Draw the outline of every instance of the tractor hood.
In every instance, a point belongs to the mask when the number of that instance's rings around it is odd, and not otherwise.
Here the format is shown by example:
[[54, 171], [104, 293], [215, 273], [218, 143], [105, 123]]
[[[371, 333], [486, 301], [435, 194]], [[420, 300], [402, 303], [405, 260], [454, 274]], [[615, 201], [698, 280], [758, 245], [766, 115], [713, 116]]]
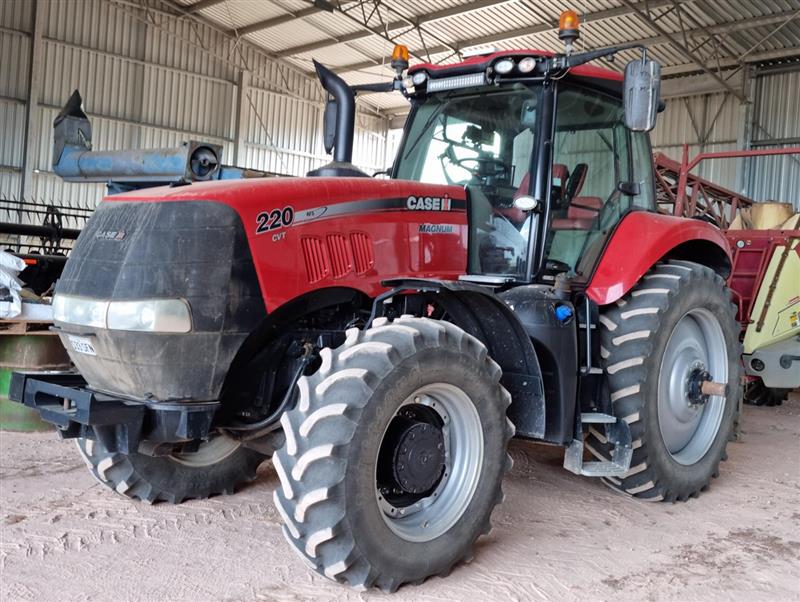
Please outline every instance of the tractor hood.
[[[351, 242], [357, 233], [377, 229], [370, 237], [369, 248], [362, 251], [368, 254], [386, 252], [395, 245], [428, 245], [414, 254], [422, 256], [430, 254], [428, 238], [419, 238], [415, 228], [446, 224], [463, 237], [457, 254], [449, 253], [447, 260], [431, 259], [431, 267], [442, 265], [449, 277], [457, 277], [466, 271], [467, 192], [463, 187], [420, 183], [415, 181], [366, 178], [323, 177], [279, 178], [206, 182], [177, 187], [152, 188], [107, 197], [105, 204], [128, 202], [155, 203], [190, 202], [211, 202], [231, 207], [238, 215], [249, 243], [268, 312], [302, 293], [309, 284], [352, 285], [372, 297], [381, 291], [380, 280], [415, 272], [425, 264], [412, 261], [407, 265], [395, 262], [374, 273], [374, 277], [349, 280], [334, 268], [334, 257], [339, 256], [352, 259], [354, 267], [360, 254], [359, 245], [328, 252], [329, 257], [316, 258], [308, 249], [340, 235]], [[333, 280], [309, 277], [304, 283], [300, 273], [312, 271], [324, 276], [329, 268]], [[451, 237], [440, 234], [433, 237], [440, 244]], [[394, 253], [405, 257], [410, 251], [396, 249]], [[440, 278], [440, 272], [429, 272]]]

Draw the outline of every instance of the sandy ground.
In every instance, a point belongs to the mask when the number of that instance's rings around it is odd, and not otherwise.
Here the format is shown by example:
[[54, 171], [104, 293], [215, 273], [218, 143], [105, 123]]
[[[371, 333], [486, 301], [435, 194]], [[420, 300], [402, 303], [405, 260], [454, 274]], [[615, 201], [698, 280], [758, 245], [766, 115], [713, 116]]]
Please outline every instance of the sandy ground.
[[[620, 497], [596, 481], [575, 476], [562, 469], [560, 450], [519, 442], [511, 444], [515, 467], [505, 482], [506, 502], [495, 514], [495, 530], [480, 541], [474, 562], [457, 568], [450, 577], [402, 588], [391, 600], [767, 600], [800, 600], [800, 396], [777, 408], [745, 408], [743, 442], [729, 445], [730, 458], [709, 492], [685, 504], [649, 504]], [[53, 435], [0, 434], [0, 600], [314, 600], [387, 598], [378, 592], [356, 593], [309, 572], [284, 543], [271, 499], [278, 478], [269, 464], [262, 465], [258, 481], [235, 495], [177, 506], [136, 504], [105, 489], [90, 476], [72, 443], [59, 441]]]

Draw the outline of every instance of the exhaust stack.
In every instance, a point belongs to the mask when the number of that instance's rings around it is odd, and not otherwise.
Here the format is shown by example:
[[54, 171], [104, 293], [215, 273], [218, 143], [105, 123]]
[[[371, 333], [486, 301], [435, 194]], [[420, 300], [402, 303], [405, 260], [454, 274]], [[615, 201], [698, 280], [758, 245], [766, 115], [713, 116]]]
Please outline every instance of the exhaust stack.
[[352, 157], [355, 120], [355, 97], [353, 92], [343, 79], [315, 60], [313, 60], [317, 75], [323, 88], [331, 97], [327, 102], [324, 114], [324, 131], [325, 151], [330, 154], [333, 150], [333, 161], [317, 169], [308, 172], [307, 176], [326, 177], [367, 177], [367, 175], [352, 164]]

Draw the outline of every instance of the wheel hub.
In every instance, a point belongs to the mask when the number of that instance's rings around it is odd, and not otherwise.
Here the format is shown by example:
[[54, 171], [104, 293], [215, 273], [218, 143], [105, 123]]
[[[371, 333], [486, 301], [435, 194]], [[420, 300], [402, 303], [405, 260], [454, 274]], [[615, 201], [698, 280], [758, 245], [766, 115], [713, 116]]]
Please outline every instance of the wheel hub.
[[480, 418], [473, 403], [463, 390], [453, 385], [444, 383], [433, 383], [421, 387], [406, 399], [396, 412], [385, 431], [378, 455], [376, 469], [376, 500], [384, 520], [393, 532], [406, 541], [421, 542], [432, 540], [444, 533], [459, 519], [468, 506], [477, 485], [483, 461], [484, 446]]
[[725, 337], [718, 319], [711, 311], [705, 308], [695, 308], [686, 313], [676, 324], [669, 338], [661, 360], [658, 381], [658, 420], [662, 438], [669, 453], [678, 464], [692, 465], [704, 456], [715, 440], [720, 427], [726, 403], [724, 395], [708, 392], [720, 388], [725, 389], [728, 379], [728, 359]]
[[429, 423], [416, 421], [411, 421], [403, 430], [398, 439], [393, 456], [393, 475], [396, 482], [404, 492], [414, 494], [422, 493], [433, 488], [442, 476], [445, 467], [444, 440], [442, 430]]
[[690, 405], [697, 406], [705, 404], [709, 400], [709, 395], [703, 394], [702, 389], [703, 383], [709, 381], [713, 380], [709, 373], [702, 364], [693, 369], [689, 375], [687, 385], [687, 398]]

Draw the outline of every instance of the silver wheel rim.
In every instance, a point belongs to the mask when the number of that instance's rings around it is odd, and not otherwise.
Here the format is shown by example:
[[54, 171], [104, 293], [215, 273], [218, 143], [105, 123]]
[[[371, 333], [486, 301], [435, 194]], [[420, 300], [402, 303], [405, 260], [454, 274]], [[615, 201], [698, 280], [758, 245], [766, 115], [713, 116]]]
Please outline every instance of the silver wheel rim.
[[692, 403], [689, 397], [689, 379], [692, 372], [698, 369], [708, 370], [715, 382], [728, 383], [728, 358], [726, 341], [719, 320], [708, 309], [696, 308], [685, 314], [676, 325], [667, 343], [660, 367], [658, 387], [658, 419], [661, 435], [667, 449], [673, 459], [683, 465], [693, 465], [703, 458], [717, 437], [723, 417], [726, 401], [724, 396], [711, 396], [702, 404]]
[[187, 466], [196, 467], [206, 467], [220, 462], [238, 450], [241, 444], [239, 441], [225, 435], [217, 435], [206, 441], [202, 442], [196, 452], [186, 453], [174, 453], [169, 456], [174, 461]]
[[[445, 466], [442, 478], [432, 493], [410, 506], [399, 508], [392, 506], [376, 487], [376, 496], [383, 520], [394, 533], [406, 541], [423, 542], [433, 540], [448, 531], [463, 515], [472, 499], [478, 484], [484, 456], [484, 441], [480, 418], [476, 408], [465, 392], [456, 386], [444, 383], [434, 383], [420, 388], [404, 401], [392, 417], [397, 416], [406, 405], [413, 404], [423, 404], [435, 411], [442, 420], [445, 450]], [[374, 479], [377, 484], [377, 471]]]

